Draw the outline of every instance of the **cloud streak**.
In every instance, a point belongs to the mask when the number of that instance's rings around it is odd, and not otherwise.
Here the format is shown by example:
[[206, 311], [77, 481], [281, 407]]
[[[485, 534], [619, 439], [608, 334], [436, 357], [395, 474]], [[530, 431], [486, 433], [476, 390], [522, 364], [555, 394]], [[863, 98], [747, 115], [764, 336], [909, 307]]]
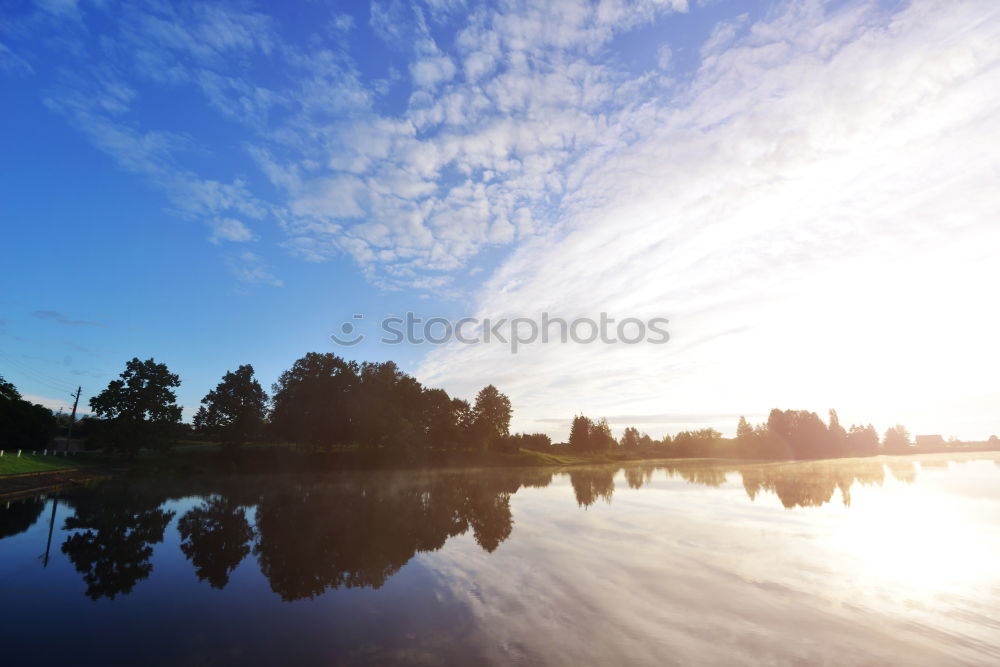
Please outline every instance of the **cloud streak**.
[[101, 322], [75, 319], [57, 311], [47, 310], [39, 310], [32, 313], [33, 317], [40, 320], [51, 321], [65, 326], [82, 327], [107, 327], [107, 325]]

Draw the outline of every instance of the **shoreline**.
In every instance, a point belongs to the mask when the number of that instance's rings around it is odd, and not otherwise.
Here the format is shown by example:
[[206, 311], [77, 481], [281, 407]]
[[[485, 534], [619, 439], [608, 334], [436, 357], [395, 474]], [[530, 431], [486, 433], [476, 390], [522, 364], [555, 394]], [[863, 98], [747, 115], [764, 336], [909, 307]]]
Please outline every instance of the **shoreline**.
[[31, 496], [110, 477], [110, 472], [96, 466], [92, 469], [88, 468], [70, 468], [55, 470], [4, 475], [0, 477], [0, 501], [5, 502]]
[[566, 468], [607, 465], [626, 465], [647, 462], [666, 462], [748, 466], [913, 456], [934, 455], [1000, 454], [1000, 450], [989, 448], [917, 451], [902, 453], [882, 453], [872, 456], [819, 459], [746, 459], [727, 457], [676, 457], [657, 452], [618, 452], [595, 455], [560, 454], [523, 450], [516, 454], [489, 452], [465, 452], [405, 458], [394, 456], [390, 459], [378, 452], [334, 451], [319, 452], [294, 450], [279, 446], [258, 446], [243, 450], [235, 458], [215, 449], [188, 449], [162, 454], [148, 454], [132, 460], [118, 460], [99, 457], [79, 467], [45, 471], [0, 475], [0, 501], [4, 502], [113, 477], [153, 478], [174, 476], [231, 475], [325, 473], [348, 471], [367, 472], [513, 468]]

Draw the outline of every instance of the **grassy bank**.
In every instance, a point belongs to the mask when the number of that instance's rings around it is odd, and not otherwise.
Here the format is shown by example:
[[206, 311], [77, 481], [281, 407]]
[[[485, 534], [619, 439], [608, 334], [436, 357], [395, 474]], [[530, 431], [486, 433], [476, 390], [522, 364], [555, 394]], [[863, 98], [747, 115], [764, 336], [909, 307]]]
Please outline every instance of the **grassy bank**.
[[142, 475], [183, 474], [249, 473], [253, 474], [315, 472], [339, 470], [424, 469], [478, 467], [522, 467], [567, 466], [617, 462], [647, 458], [636, 453], [612, 452], [577, 454], [545, 452], [523, 449], [514, 454], [491, 451], [468, 451], [371, 449], [354, 446], [337, 446], [316, 451], [282, 443], [255, 443], [227, 452], [216, 443], [187, 441], [178, 443], [166, 451], [141, 450], [133, 457], [118, 455], [108, 456], [95, 452], [82, 455], [80, 460], [122, 473]]
[[35, 455], [23, 454], [19, 457], [6, 451], [0, 459], [0, 476], [6, 475], [52, 471], [79, 467], [79, 461], [73, 457]]

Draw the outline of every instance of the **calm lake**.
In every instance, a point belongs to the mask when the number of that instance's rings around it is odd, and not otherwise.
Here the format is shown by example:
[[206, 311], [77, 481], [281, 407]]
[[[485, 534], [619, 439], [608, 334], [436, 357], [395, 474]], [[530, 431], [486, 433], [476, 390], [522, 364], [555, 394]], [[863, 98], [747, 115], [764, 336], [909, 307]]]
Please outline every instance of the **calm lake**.
[[0, 622], [5, 664], [372, 664], [389, 663], [512, 664], [1000, 664], [1000, 454], [960, 454], [756, 465], [674, 461], [555, 470], [529, 469], [339, 473], [313, 477], [267, 476], [104, 483], [0, 506]]

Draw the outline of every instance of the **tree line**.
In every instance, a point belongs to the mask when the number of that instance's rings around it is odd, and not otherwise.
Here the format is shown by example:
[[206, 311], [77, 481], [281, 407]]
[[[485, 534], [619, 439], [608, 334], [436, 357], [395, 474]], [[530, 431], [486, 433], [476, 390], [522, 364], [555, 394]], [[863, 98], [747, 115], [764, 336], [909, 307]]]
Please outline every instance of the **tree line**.
[[[814, 411], [773, 409], [765, 423], [751, 425], [744, 416], [739, 418], [735, 438], [724, 438], [719, 431], [709, 428], [683, 431], [657, 440], [631, 426], [625, 428], [620, 440], [613, 438], [606, 419], [593, 420], [583, 415], [577, 415], [572, 422], [568, 442], [555, 449], [575, 453], [621, 451], [668, 457], [725, 457], [755, 459], [812, 459], [911, 453], [915, 449], [909, 432], [903, 425], [895, 425], [886, 430], [881, 440], [873, 425], [853, 425], [846, 429], [841, 425], [836, 410], [830, 409], [828, 422], [824, 422]], [[995, 436], [989, 442], [995, 443]]]
[[44, 449], [56, 434], [56, 421], [51, 411], [40, 404], [34, 404], [24, 399], [14, 385], [0, 376], [0, 450], [6, 451]]
[[[185, 435], [217, 441], [230, 452], [251, 441], [288, 442], [315, 450], [344, 444], [370, 450], [419, 451], [491, 451], [515, 453], [521, 449], [582, 454], [614, 451], [664, 457], [725, 457], [759, 459], [810, 459], [914, 452], [911, 436], [903, 425], [891, 426], [880, 439], [872, 424], [843, 427], [835, 410], [830, 410], [827, 423], [811, 411], [773, 409], [765, 422], [754, 426], [741, 416], [733, 440], [710, 428], [683, 431], [657, 440], [629, 425], [617, 440], [605, 418], [574, 417], [567, 442], [554, 447], [546, 434], [510, 434], [511, 400], [491, 384], [479, 391], [473, 402], [449, 396], [443, 389], [427, 388], [392, 362], [352, 362], [333, 354], [309, 352], [282, 373], [268, 395], [259, 382], [250, 363], [226, 373], [216, 387], [204, 396], [190, 426], [183, 425], [175, 391], [182, 383], [178, 375], [153, 359], [128, 361], [123, 372], [89, 402], [95, 418], [84, 419], [79, 432], [88, 436], [88, 446], [133, 455], [142, 447], [161, 448]], [[0, 377], [0, 449], [41, 449], [51, 442], [57, 430], [57, 420], [48, 409], [24, 400], [13, 385]], [[990, 445], [1000, 445], [993, 435]]]
[[[512, 406], [509, 398], [490, 383], [478, 392], [473, 403], [449, 396], [443, 389], [427, 388], [392, 362], [355, 362], [330, 353], [309, 352], [280, 375], [267, 394], [248, 363], [226, 373], [217, 386], [205, 395], [191, 425], [196, 435], [217, 441], [230, 451], [255, 440], [292, 443], [316, 450], [344, 444], [375, 450], [474, 450], [515, 451], [522, 447], [541, 449], [551, 443], [545, 434], [510, 434]], [[98, 447], [133, 454], [141, 447], [162, 447], [178, 436], [181, 418], [175, 391], [181, 380], [161, 362], [132, 358], [118, 378], [89, 402], [98, 419], [87, 426]]]

